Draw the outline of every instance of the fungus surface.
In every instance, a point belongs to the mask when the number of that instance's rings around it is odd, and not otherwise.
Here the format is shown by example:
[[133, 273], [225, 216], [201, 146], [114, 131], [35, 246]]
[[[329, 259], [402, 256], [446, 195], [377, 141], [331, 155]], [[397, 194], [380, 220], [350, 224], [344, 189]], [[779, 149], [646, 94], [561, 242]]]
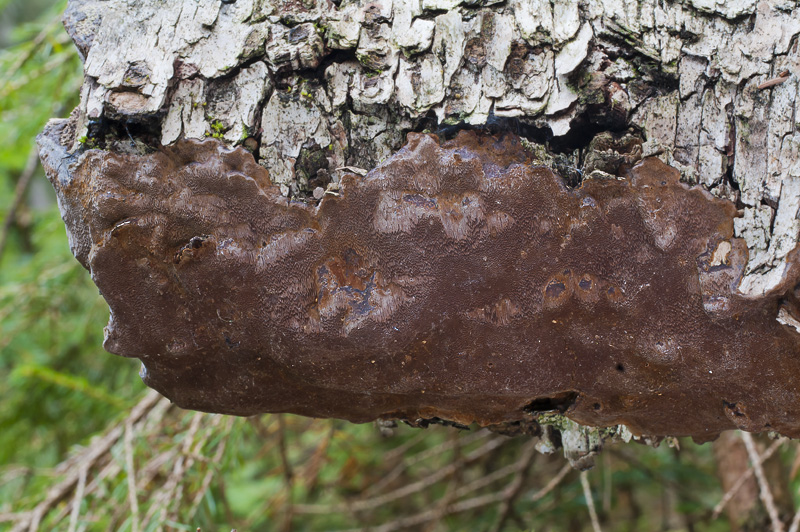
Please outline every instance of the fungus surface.
[[281, 411], [362, 422], [378, 418], [435, 419], [484, 425], [525, 420], [538, 411], [558, 410], [580, 423], [599, 426], [626, 424], [634, 434], [688, 436], [706, 441], [725, 429], [772, 430], [800, 437], [800, 356], [795, 268], [788, 267], [781, 284], [763, 297], [744, 297], [736, 291], [748, 256], [744, 242], [733, 237], [734, 204], [678, 182], [678, 172], [655, 159], [646, 159], [616, 179], [589, 179], [571, 190], [549, 169], [535, 166], [517, 137], [464, 132], [441, 144], [435, 136], [411, 133], [406, 146], [365, 176], [345, 175], [337, 198], [327, 194], [318, 205], [287, 200], [246, 150], [225, 148], [215, 140], [179, 143], [144, 156], [89, 150], [70, 163], [58, 141], [61, 126], [52, 125], [40, 139], [43, 160], [57, 192], [76, 256], [88, 269], [112, 311], [104, 345], [111, 353], [142, 359], [144, 381], [183, 407], [239, 415]]

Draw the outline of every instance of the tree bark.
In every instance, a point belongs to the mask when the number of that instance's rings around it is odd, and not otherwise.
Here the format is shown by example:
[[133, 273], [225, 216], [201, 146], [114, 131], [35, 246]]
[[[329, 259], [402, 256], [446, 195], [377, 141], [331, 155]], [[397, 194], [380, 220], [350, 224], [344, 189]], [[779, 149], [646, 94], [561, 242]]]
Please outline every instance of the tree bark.
[[72, 0], [64, 22], [85, 59], [85, 77], [75, 139], [91, 137], [90, 122], [107, 119], [148, 126], [164, 145], [181, 137], [201, 139], [210, 134], [251, 148], [285, 194], [296, 194], [334, 178], [343, 165], [371, 169], [401, 147], [409, 130], [442, 130], [447, 124], [500, 124], [560, 152], [566, 166], [585, 169], [594, 135], [632, 131], [643, 139], [642, 156], [655, 155], [680, 170], [684, 179], [739, 203], [744, 215], [736, 224], [737, 235], [745, 239], [751, 254], [741, 291], [761, 294], [779, 282], [787, 254], [798, 244], [797, 210], [800, 203], [800, 137], [796, 110], [799, 20], [796, 3], [784, 0], [727, 2], [587, 1], [582, 2], [415, 0], [360, 2], [238, 0], [227, 4], [218, 1], [142, 2]]
[[[588, 179], [622, 175], [641, 158], [655, 156], [680, 171], [680, 178], [735, 204], [740, 213], [732, 225], [748, 254], [736, 288], [741, 297], [773, 297], [775, 307], [787, 298], [787, 266], [797, 245], [800, 196], [800, 135], [795, 107], [798, 82], [800, 14], [796, 3], [785, 0], [718, 2], [691, 0], [684, 1], [398, 0], [363, 2], [233, 0], [130, 1], [71, 0], [64, 20], [86, 64], [80, 105], [68, 120], [51, 125], [40, 145], [53, 181], [67, 182], [90, 147], [137, 157], [183, 139], [214, 139], [249, 150], [284, 196], [311, 202], [336, 193], [345, 174], [364, 174], [396, 155], [410, 132], [430, 131], [449, 139], [459, 130], [473, 127], [518, 134], [537, 161], [553, 168], [573, 187]], [[79, 232], [92, 232], [79, 218], [77, 200], [62, 196], [61, 203], [78, 257], [90, 255]], [[776, 319], [795, 334], [800, 327], [791, 304]], [[731, 402], [724, 413], [733, 420], [755, 414]], [[742, 429], [761, 430], [769, 422], [741, 422]], [[70, 159], [66, 169], [53, 162], [55, 155]]]

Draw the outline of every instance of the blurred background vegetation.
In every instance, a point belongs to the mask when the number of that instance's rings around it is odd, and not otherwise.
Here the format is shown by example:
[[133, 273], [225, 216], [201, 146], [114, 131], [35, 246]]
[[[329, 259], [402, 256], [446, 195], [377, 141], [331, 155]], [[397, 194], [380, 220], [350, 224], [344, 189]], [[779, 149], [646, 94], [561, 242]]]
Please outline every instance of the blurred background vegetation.
[[[539, 455], [531, 439], [502, 437], [476, 428], [466, 432], [442, 426], [418, 429], [274, 415], [236, 418], [183, 411], [144, 387], [138, 377], [138, 362], [109, 355], [101, 349], [102, 330], [109, 313], [88, 275], [71, 256], [53, 194], [34, 155], [34, 138], [50, 117], [65, 117], [77, 103], [82, 65], [59, 21], [65, 2], [0, 0], [0, 328], [0, 530], [259, 530], [535, 530], [539, 531], [638, 530], [713, 531], [775, 529], [761, 500], [767, 491], [778, 514], [788, 523], [797, 504], [797, 446], [784, 440], [755, 439], [756, 453], [769, 448], [760, 489], [748, 467], [748, 451], [734, 432], [713, 445], [698, 446], [687, 440], [655, 449], [634, 443], [608, 447], [587, 475], [573, 471], [560, 454]], [[745, 479], [725, 510], [718, 517], [713, 510], [744, 473]], [[596, 524], [590, 518], [589, 505], [599, 514]]]

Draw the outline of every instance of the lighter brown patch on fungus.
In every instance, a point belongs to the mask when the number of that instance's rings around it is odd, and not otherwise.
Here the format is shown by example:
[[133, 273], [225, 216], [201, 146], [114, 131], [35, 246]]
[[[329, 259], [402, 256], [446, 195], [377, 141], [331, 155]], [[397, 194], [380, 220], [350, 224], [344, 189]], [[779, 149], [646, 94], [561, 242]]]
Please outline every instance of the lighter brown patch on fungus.
[[318, 206], [288, 201], [246, 150], [225, 148], [216, 141], [184, 142], [143, 157], [89, 150], [66, 178], [53, 156], [44, 160], [64, 206], [77, 257], [86, 265], [112, 310], [105, 346], [113, 353], [142, 359], [144, 381], [183, 407], [241, 415], [278, 411], [362, 421], [395, 417], [411, 420], [436, 418], [485, 425], [530, 419], [531, 412], [554, 406], [579, 423], [602, 426], [624, 423], [636, 434], [690, 435], [704, 441], [733, 426], [800, 436], [799, 331], [776, 319], [781, 304], [794, 308], [797, 271], [792, 267], [779, 287], [763, 297], [743, 297], [736, 290], [748, 257], [745, 245], [733, 236], [734, 205], [679, 182], [678, 172], [655, 159], [643, 160], [619, 180], [588, 180], [574, 191], [549, 169], [535, 166], [517, 137], [464, 132], [442, 144], [432, 135], [409, 134], [408, 145], [366, 176], [345, 175], [338, 196], [324, 195]]

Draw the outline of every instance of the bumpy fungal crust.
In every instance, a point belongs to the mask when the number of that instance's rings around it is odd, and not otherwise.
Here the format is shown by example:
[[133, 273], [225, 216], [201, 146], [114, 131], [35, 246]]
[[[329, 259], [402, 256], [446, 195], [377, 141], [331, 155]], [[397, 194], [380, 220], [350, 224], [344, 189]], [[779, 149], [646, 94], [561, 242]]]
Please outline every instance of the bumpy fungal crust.
[[57, 127], [40, 138], [45, 165], [64, 206], [77, 257], [89, 270], [112, 310], [104, 347], [113, 353], [142, 359], [144, 381], [183, 407], [232, 414], [288, 412], [362, 422], [378, 418], [441, 419], [486, 425], [529, 419], [532, 412], [559, 408], [579, 423], [600, 426], [626, 424], [633, 433], [713, 438], [724, 429], [771, 430], [800, 437], [800, 334], [794, 326], [796, 270], [787, 271], [780, 286], [761, 298], [743, 297], [736, 290], [748, 257], [744, 241], [733, 237], [734, 204], [680, 183], [678, 172], [655, 159], [645, 159], [618, 179], [590, 179], [572, 191], [548, 168], [536, 167], [516, 136], [494, 137], [467, 131], [442, 144], [434, 135], [410, 134], [406, 146], [366, 176], [346, 175], [337, 197], [327, 195], [317, 206], [286, 200], [246, 150], [224, 148], [218, 141], [182, 142], [147, 156], [90, 150], [65, 172], [55, 151]]

